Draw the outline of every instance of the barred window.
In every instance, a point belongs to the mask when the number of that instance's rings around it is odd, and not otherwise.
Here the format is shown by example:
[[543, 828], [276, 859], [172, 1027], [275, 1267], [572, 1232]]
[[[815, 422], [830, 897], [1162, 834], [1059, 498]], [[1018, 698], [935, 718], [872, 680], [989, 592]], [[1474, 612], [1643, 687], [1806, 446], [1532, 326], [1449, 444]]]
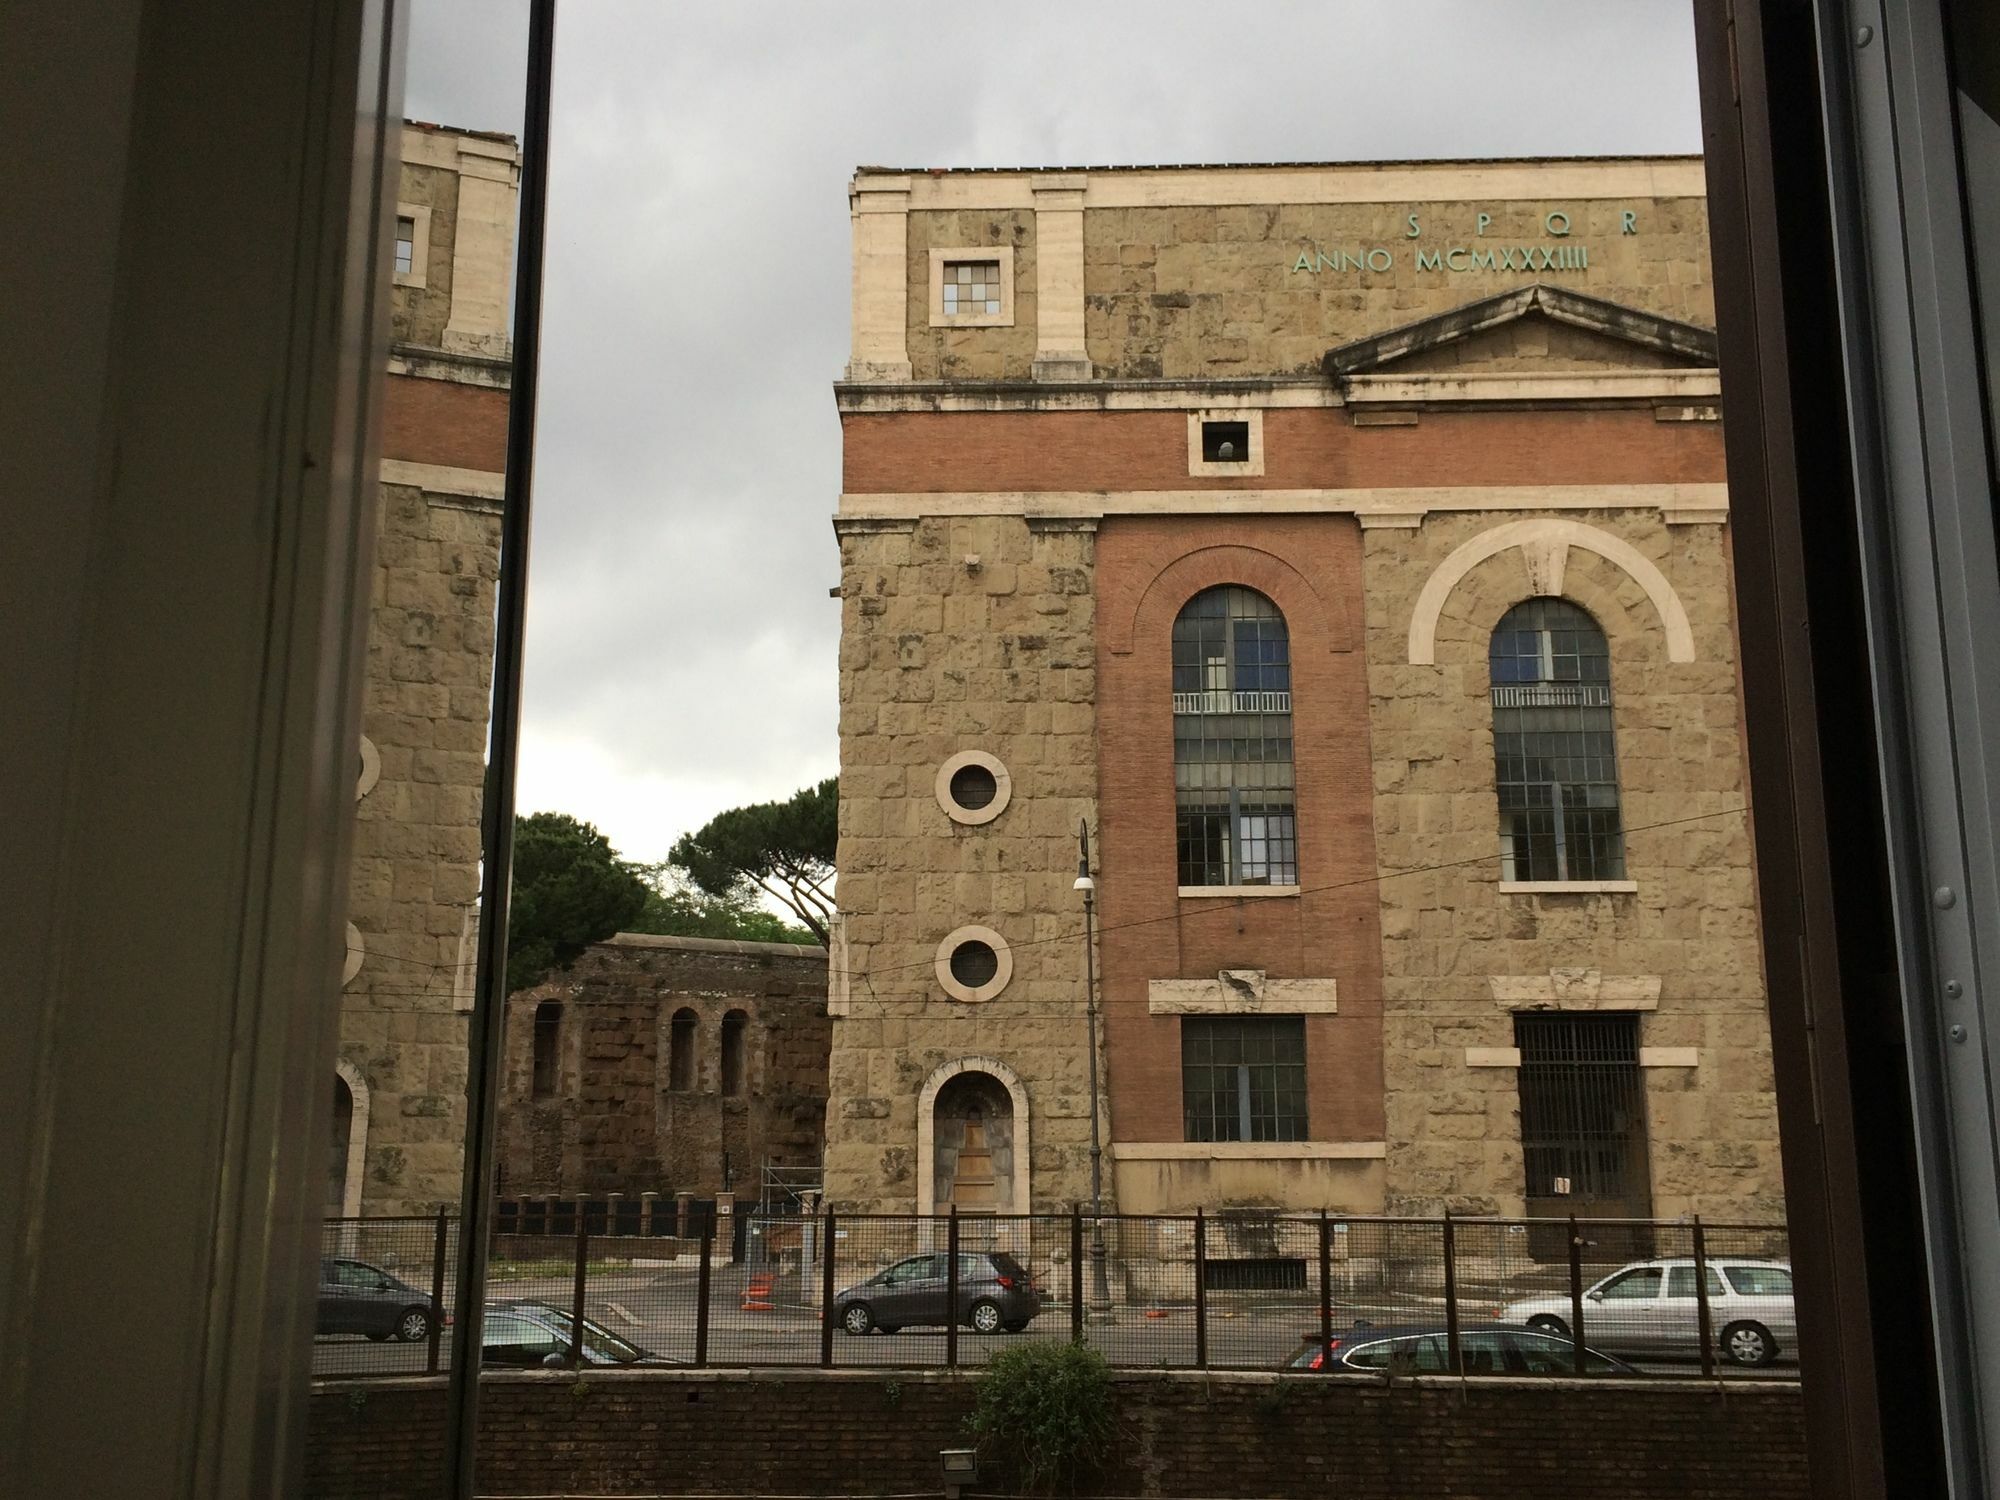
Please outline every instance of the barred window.
[[1267, 597], [1241, 586], [1223, 586], [1202, 591], [1183, 607], [1172, 629], [1172, 673], [1179, 885], [1183, 886], [1294, 885], [1298, 883], [1292, 714], [1288, 633], [1284, 617]]
[[1186, 1017], [1181, 1022], [1185, 1132], [1187, 1141], [1295, 1141], [1307, 1138], [1304, 1018], [1292, 1017]]
[[1608, 650], [1604, 634], [1589, 614], [1567, 600], [1543, 598], [1516, 605], [1496, 626], [1489, 651], [1503, 879], [1522, 881], [1587, 881], [1623, 879], [1624, 867]]

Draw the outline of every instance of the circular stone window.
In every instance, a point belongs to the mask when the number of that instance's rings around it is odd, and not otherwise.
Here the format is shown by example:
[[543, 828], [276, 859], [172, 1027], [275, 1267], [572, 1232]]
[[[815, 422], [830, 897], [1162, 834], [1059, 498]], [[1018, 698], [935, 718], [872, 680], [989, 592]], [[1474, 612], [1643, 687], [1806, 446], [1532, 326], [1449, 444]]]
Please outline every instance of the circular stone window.
[[992, 999], [1003, 990], [1011, 979], [1012, 967], [1011, 952], [1001, 935], [987, 927], [967, 926], [954, 931], [940, 943], [936, 953], [935, 970], [939, 984], [949, 995], [964, 1002], [977, 1003]]
[[1007, 805], [1011, 795], [1011, 778], [1006, 768], [996, 757], [981, 751], [965, 751], [951, 757], [940, 767], [936, 777], [935, 794], [940, 806], [953, 821], [970, 826], [982, 825], [996, 819]]

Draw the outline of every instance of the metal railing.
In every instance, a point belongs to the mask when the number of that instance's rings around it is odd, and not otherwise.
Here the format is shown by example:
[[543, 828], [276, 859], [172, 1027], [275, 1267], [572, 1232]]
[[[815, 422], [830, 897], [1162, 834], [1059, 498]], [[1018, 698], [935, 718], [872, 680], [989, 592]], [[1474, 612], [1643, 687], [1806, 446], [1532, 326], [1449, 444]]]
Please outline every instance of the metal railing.
[[1173, 693], [1173, 713], [1178, 714], [1285, 714], [1291, 711], [1289, 691], [1276, 691], [1213, 689], [1190, 692]]
[[[1081, 1339], [1123, 1368], [1336, 1369], [1449, 1374], [1522, 1373], [1723, 1377], [1781, 1370], [1797, 1360], [1786, 1234], [1783, 1226], [1647, 1220], [1341, 1217], [1244, 1210], [1169, 1216], [1067, 1215], [753, 1215], [744, 1236], [711, 1218], [696, 1240], [615, 1233], [620, 1216], [583, 1202], [568, 1240], [490, 1241], [487, 1363], [577, 1365], [630, 1359], [680, 1366], [975, 1366], [1021, 1338]], [[442, 1215], [433, 1220], [329, 1220], [326, 1258], [375, 1266], [405, 1287], [433, 1289], [437, 1312], [422, 1343], [327, 1330], [316, 1342], [317, 1376], [424, 1372], [439, 1369], [437, 1326], [453, 1312], [443, 1274], [457, 1226]], [[495, 1313], [505, 1311], [504, 1327], [538, 1326], [547, 1347], [494, 1349]], [[1101, 1241], [1106, 1276], [1093, 1271]]]

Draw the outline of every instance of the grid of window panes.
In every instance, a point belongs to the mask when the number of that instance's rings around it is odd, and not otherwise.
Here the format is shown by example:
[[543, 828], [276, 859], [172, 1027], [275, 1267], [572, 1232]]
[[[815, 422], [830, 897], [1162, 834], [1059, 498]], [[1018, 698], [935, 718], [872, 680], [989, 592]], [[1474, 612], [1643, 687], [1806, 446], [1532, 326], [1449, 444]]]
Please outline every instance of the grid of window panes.
[[1298, 884], [1292, 713], [1288, 634], [1284, 618], [1269, 598], [1238, 585], [1205, 590], [1186, 603], [1175, 622], [1171, 641], [1179, 885], [1186, 886], [1289, 885]]
[[395, 271], [406, 275], [412, 271], [415, 233], [414, 218], [399, 216], [396, 221], [395, 258]]
[[1301, 1017], [1185, 1017], [1181, 1022], [1185, 1136], [1188, 1141], [1297, 1141], [1307, 1137], [1304, 1023]]
[[943, 310], [946, 316], [975, 315], [997, 315], [1002, 311], [999, 262], [995, 260], [946, 262], [943, 271]]
[[1622, 879], [1624, 866], [1607, 641], [1593, 618], [1566, 600], [1542, 598], [1514, 606], [1495, 628], [1489, 652], [1503, 879], [1526, 881], [1585, 881]]

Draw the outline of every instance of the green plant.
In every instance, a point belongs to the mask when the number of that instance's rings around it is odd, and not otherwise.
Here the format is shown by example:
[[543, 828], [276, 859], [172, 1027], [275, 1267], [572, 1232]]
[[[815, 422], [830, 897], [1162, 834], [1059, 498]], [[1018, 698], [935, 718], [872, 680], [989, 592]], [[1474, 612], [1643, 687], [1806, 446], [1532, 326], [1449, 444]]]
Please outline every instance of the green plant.
[[885, 1381], [882, 1387], [882, 1395], [885, 1403], [892, 1408], [899, 1407], [902, 1397], [902, 1388], [899, 1382], [892, 1378]]
[[368, 1395], [366, 1391], [357, 1388], [350, 1391], [347, 1399], [350, 1412], [357, 1416], [361, 1414], [367, 1405]]
[[1079, 1343], [1050, 1342], [1022, 1344], [996, 1355], [982, 1371], [969, 1424], [983, 1451], [1013, 1469], [1023, 1486], [1032, 1491], [1075, 1481], [1100, 1460], [1114, 1431], [1110, 1370], [1100, 1352]]

